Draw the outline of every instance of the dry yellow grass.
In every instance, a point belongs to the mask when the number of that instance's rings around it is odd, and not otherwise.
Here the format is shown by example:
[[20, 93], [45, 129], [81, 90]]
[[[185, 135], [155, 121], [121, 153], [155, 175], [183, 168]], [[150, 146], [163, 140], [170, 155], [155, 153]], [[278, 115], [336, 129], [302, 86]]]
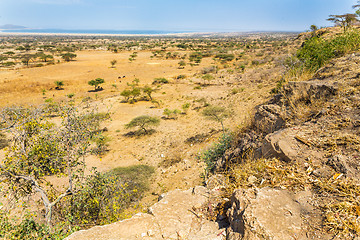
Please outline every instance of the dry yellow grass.
[[[234, 122], [242, 122], [247, 113], [270, 96], [269, 92], [277, 78], [263, 78], [272, 72], [271, 65], [248, 69], [244, 74], [234, 74], [225, 70], [218, 75], [211, 85], [198, 90], [194, 89], [196, 82], [202, 82], [201, 75], [194, 78], [194, 74], [199, 74], [202, 68], [210, 66], [214, 61], [210, 58], [204, 58], [199, 66], [187, 66], [183, 69], [178, 68], [178, 60], [149, 58], [153, 54], [149, 51], [138, 51], [136, 60], [130, 63], [128, 59], [131, 52], [112, 53], [105, 51], [81, 51], [76, 53], [78, 57], [74, 61], [36, 68], [24, 68], [13, 70], [0, 70], [0, 106], [5, 106], [19, 104], [41, 104], [46, 99], [52, 98], [56, 101], [68, 101], [67, 95], [73, 93], [75, 101], [79, 103], [85, 98], [91, 98], [91, 105], [96, 106], [100, 112], [111, 112], [111, 119], [103, 124], [108, 130], [105, 134], [110, 139], [109, 150], [103, 157], [91, 156], [87, 158], [88, 167], [96, 167], [101, 171], [107, 171], [117, 167], [144, 164], [152, 165], [158, 169], [156, 179], [152, 187], [152, 192], [156, 193], [177, 188], [187, 188], [196, 184], [201, 184], [200, 174], [205, 166], [196, 159], [196, 155], [212, 141], [218, 138], [217, 134], [209, 136], [204, 142], [191, 144], [185, 143], [186, 139], [199, 134], [208, 134], [212, 129], [220, 130], [221, 126], [216, 122], [204, 119], [200, 114], [202, 110], [196, 108], [203, 105], [196, 100], [205, 99], [208, 104], [223, 105], [233, 110], [232, 118], [225, 120], [225, 126], [235, 130], [238, 126]], [[154, 135], [136, 138], [124, 136], [128, 131], [123, 126], [136, 116], [147, 115], [162, 117], [164, 108], [175, 109], [180, 109], [184, 103], [191, 103], [186, 115], [180, 114], [177, 120], [162, 120]], [[140, 78], [140, 86], [152, 83], [156, 77], [165, 77], [171, 82], [161, 86], [159, 90], [153, 93], [153, 97], [160, 103], [160, 108], [155, 108], [152, 102], [140, 101], [134, 104], [121, 103], [122, 98], [119, 93], [127, 87], [127, 83], [131, 83], [135, 78]], [[99, 77], [105, 79], [104, 90], [97, 92], [88, 92], [94, 88], [88, 85], [88, 81]], [[55, 90], [55, 81], [64, 81], [64, 90]], [[232, 88], [244, 88], [240, 93], [232, 94]], [[177, 75], [187, 75], [186, 79], [176, 80]], [[114, 59], [118, 61], [112, 69], [110, 63]], [[176, 157], [176, 161], [170, 161], [162, 167], [161, 164]], [[156, 199], [152, 196], [148, 196], [146, 201]], [[116, 89], [111, 85], [116, 84]]]

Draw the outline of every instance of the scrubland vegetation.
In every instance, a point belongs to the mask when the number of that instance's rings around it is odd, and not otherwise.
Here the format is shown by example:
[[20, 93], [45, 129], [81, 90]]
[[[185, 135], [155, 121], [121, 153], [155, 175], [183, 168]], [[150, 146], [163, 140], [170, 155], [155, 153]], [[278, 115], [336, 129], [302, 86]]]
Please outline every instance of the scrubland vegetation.
[[[289, 36], [279, 36], [275, 35], [256, 35], [252, 37], [200, 39], [144, 38], [87, 38], [83, 39], [75, 38], [41, 37], [36, 39], [29, 37], [1, 37], [2, 67], [4, 71], [19, 71], [33, 68], [75, 63], [81, 60], [82, 52], [108, 51], [113, 54], [107, 65], [108, 71], [117, 71], [125, 64], [117, 58], [117, 54], [131, 55], [126, 64], [134, 65], [142, 61], [173, 61], [171, 68], [180, 73], [174, 76], [158, 75], [150, 79], [140, 79], [136, 77], [126, 76], [126, 70], [116, 76], [116, 82], [109, 87], [109, 79], [100, 75], [81, 82], [89, 96], [85, 96], [76, 88], [71, 87], [68, 81], [60, 79], [49, 83], [49, 88], [43, 88], [31, 97], [40, 98], [36, 105], [23, 104], [19, 107], [5, 107], [2, 112], [1, 127], [4, 133], [2, 136], [4, 157], [1, 163], [2, 186], [1, 237], [20, 239], [25, 236], [29, 239], [50, 238], [62, 238], [76, 230], [113, 222], [129, 217], [135, 212], [144, 210], [142, 198], [151, 196], [150, 191], [155, 195], [170, 190], [167, 186], [172, 184], [172, 180], [161, 179], [159, 171], [171, 171], [175, 173], [186, 156], [183, 152], [185, 148], [191, 153], [194, 170], [203, 168], [202, 163], [196, 156], [199, 149], [210, 141], [212, 135], [221, 136], [228, 141], [222, 148], [227, 149], [233, 137], [224, 121], [231, 115], [231, 107], [224, 101], [223, 106], [218, 106], [219, 102], [210, 100], [211, 94], [206, 93], [206, 89], [221, 87], [223, 92], [231, 97], [247, 90], [243, 87], [227, 86], [225, 81], [237, 82], [246, 70], [253, 71], [262, 66], [267, 69], [272, 65], [282, 66], [282, 59], [294, 50]], [[184, 143], [167, 147], [164, 159], [146, 161], [146, 165], [137, 165], [100, 171], [88, 162], [87, 158], [109, 159], [109, 153], [114, 146], [111, 139], [116, 136], [108, 131], [108, 125], [117, 118], [112, 112], [99, 112], [95, 106], [116, 93], [118, 99], [116, 105], [124, 107], [129, 104], [137, 108], [149, 103], [152, 109], [162, 110], [158, 114], [140, 114], [122, 123], [122, 129], [113, 132], [124, 132], [123, 137], [136, 142], [144, 138], [155, 139], [166, 130], [168, 124], [181, 125], [184, 121], [208, 121], [209, 127], [201, 127], [203, 134], [183, 133]], [[174, 104], [173, 99], [166, 98], [169, 91], [173, 95], [174, 88], [183, 84], [186, 88], [181, 100]], [[186, 96], [193, 92], [205, 92], [205, 97], [201, 98]], [[221, 155], [224, 151], [217, 151], [211, 154], [206, 154], [209, 163], [214, 155]], [[50, 98], [51, 94], [67, 96], [67, 98]], [[157, 179], [158, 183], [152, 184], [150, 179]], [[199, 145], [191, 151], [193, 144]], [[195, 178], [201, 181], [199, 173]], [[148, 58], [144, 59], [144, 52]]]
[[[121, 220], [129, 217], [137, 211], [142, 211], [161, 194], [173, 186], [185, 188], [209, 178], [213, 173], [226, 173], [228, 183], [223, 195], [229, 197], [234, 189], [265, 186], [278, 187], [294, 190], [303, 189], [306, 184], [322, 194], [336, 194], [336, 201], [319, 206], [325, 212], [324, 225], [329, 232], [358, 233], [360, 228], [357, 222], [353, 220], [358, 214], [357, 196], [360, 192], [354, 179], [333, 179], [314, 178], [295, 164], [273, 159], [262, 158], [254, 160], [251, 149], [219, 168], [217, 163], [228, 151], [233, 150], [248, 131], [256, 131], [255, 123], [248, 120], [249, 111], [277, 94], [283, 94], [287, 82], [307, 80], [332, 59], [358, 51], [360, 46], [360, 32], [358, 28], [344, 23], [340, 28], [319, 29], [315, 26], [311, 27], [312, 32], [298, 35], [258, 34], [246, 36], [200, 38], [88, 37], [0, 37], [0, 67], [3, 72], [13, 74], [35, 68], [68, 66], [86, 60], [83, 55], [111, 54], [109, 58], [104, 60], [104, 76], [95, 76], [75, 82], [43, 78], [49, 85], [43, 82], [28, 95], [36, 104], [30, 105], [23, 101], [15, 102], [10, 105], [3, 101], [0, 116], [0, 146], [1, 150], [0, 161], [0, 237], [7, 239], [61, 239], [74, 231]], [[315, 104], [303, 108], [303, 115], [286, 119], [289, 125], [313, 114]], [[11, 81], [20, 80], [14, 77], [1, 84], [9, 91], [7, 97], [17, 91]], [[145, 65], [154, 74], [141, 79], [132, 69], [145, 72]], [[133, 159], [122, 166], [116, 159], [123, 155]], [[289, 111], [300, 113], [300, 103], [293, 103]], [[128, 145], [136, 150], [125, 149]], [[29, 87], [25, 84], [21, 91]], [[125, 115], [126, 110], [132, 114]]]

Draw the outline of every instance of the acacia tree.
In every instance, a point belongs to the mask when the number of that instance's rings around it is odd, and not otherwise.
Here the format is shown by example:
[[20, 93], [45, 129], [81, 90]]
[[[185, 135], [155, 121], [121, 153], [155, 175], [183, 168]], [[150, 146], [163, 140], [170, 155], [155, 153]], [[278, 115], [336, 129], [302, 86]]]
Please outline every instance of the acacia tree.
[[154, 91], [154, 89], [149, 86], [146, 86], [142, 89], [144, 93], [148, 96], [151, 101], [153, 100], [152, 96], [151, 96]]
[[110, 61], [111, 67], [111, 68], [115, 68], [115, 66], [117, 62], [117, 60], [113, 59], [115, 60]]
[[310, 26], [310, 29], [312, 33], [312, 36], [315, 37], [316, 36], [316, 32], [318, 29], [318, 27], [317, 26], [313, 24], [313, 25]]
[[105, 82], [104, 79], [100, 78], [95, 78], [97, 79], [91, 80], [87, 83], [91, 86], [94, 86], [95, 87], [95, 91], [98, 91], [102, 89], [99, 85]]
[[334, 23], [340, 25], [343, 29], [345, 33], [351, 26], [354, 22], [358, 22], [359, 21], [357, 18], [356, 14], [351, 14], [347, 13], [349, 14], [337, 15], [329, 15], [330, 18], [326, 19], [329, 21], [334, 22]]
[[[54, 206], [67, 196], [74, 194], [74, 189], [81, 180], [85, 166], [84, 158], [85, 154], [89, 152], [90, 142], [91, 138], [96, 134], [99, 126], [99, 119], [94, 112], [80, 112], [75, 106], [63, 106], [59, 111], [62, 121], [60, 125], [53, 124], [47, 116], [47, 108], [41, 107], [29, 107], [31, 108], [17, 107], [7, 108], [1, 111], [0, 118], [2, 130], [8, 130], [12, 138], [12, 144], [8, 149], [5, 157], [0, 163], [0, 174], [1, 182], [5, 182], [7, 190], [2, 193], [10, 193], [18, 199], [24, 196], [29, 196], [36, 193], [40, 195], [42, 201], [46, 211], [45, 218], [48, 226], [51, 226], [52, 211]], [[59, 193], [54, 193], [46, 177], [51, 175], [58, 177], [67, 177], [68, 186]]]
[[77, 55], [73, 53], [69, 52], [66, 53], [61, 55], [63, 59], [67, 62], [68, 62], [72, 60], [76, 57], [77, 57]]
[[58, 90], [62, 90], [64, 85], [63, 81], [55, 81], [56, 86], [55, 89]]
[[126, 129], [137, 127], [138, 127], [140, 131], [143, 130], [145, 134], [151, 133], [149, 127], [154, 126], [158, 126], [160, 123], [160, 119], [156, 117], [152, 117], [147, 115], [141, 115], [143, 116], [139, 116], [133, 119], [127, 124], [125, 126]]
[[354, 5], [353, 6], [354, 9], [358, 8], [356, 11], [356, 15], [360, 16], [360, 1], [357, 1], [358, 3]]
[[27, 67], [29, 64], [29, 62], [35, 57], [31, 54], [27, 54], [23, 55], [21, 59], [22, 63], [24, 63]]
[[226, 109], [226, 108], [218, 106], [209, 106], [205, 108], [202, 113], [205, 117], [211, 120], [214, 120], [221, 123], [223, 133], [225, 134], [225, 130], [223, 122], [225, 118], [229, 117], [229, 113]]
[[49, 59], [53, 59], [55, 58], [51, 55], [45, 54], [46, 53], [41, 53], [40, 55], [39, 53], [39, 58], [45, 62], [49, 61], [47, 60]]

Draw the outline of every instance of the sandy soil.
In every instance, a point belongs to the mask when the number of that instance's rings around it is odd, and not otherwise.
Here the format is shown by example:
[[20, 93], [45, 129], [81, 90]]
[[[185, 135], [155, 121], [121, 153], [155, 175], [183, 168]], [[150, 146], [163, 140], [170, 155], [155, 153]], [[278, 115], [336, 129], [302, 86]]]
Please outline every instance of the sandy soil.
[[[16, 104], [42, 104], [47, 97], [56, 100], [67, 100], [66, 94], [75, 93], [75, 101], [79, 102], [86, 97], [91, 98], [101, 112], [111, 112], [111, 119], [102, 124], [109, 129], [106, 135], [111, 139], [108, 153], [101, 158], [94, 156], [88, 156], [87, 161], [88, 167], [95, 166], [101, 171], [106, 171], [116, 167], [138, 164], [147, 164], [156, 167], [157, 171], [152, 190], [155, 195], [176, 188], [186, 188], [202, 182], [200, 176], [204, 168], [204, 164], [196, 158], [200, 151], [209, 145], [219, 137], [219, 133], [210, 135], [211, 131], [219, 132], [221, 128], [219, 123], [204, 119], [199, 109], [203, 104], [196, 101], [203, 98], [210, 104], [225, 106], [232, 111], [232, 116], [225, 120], [225, 127], [235, 130], [248, 117], [255, 106], [265, 101], [269, 96], [269, 90], [278, 79], [273, 74], [277, 69], [270, 65], [266, 65], [253, 69], [247, 69], [245, 73], [229, 73], [225, 70], [220, 71], [210, 85], [199, 89], [194, 89], [199, 82], [204, 82], [200, 78], [195, 76], [203, 67], [210, 66], [214, 60], [205, 57], [199, 66], [187, 66], [183, 69], [178, 69], [178, 60], [171, 60], [151, 59], [151, 52], [139, 52], [136, 60], [130, 63], [128, 59], [131, 52], [114, 53], [103, 51], [80, 51], [75, 61], [42, 67], [0, 71], [0, 106], [6, 106]], [[182, 114], [175, 120], [163, 120], [153, 135], [138, 137], [125, 137], [128, 131], [123, 126], [135, 117], [146, 114], [148, 115], [162, 117], [164, 108], [175, 109], [180, 109], [184, 103], [190, 103], [191, 107], [186, 115]], [[134, 104], [120, 103], [123, 99], [120, 94], [134, 78], [140, 78], [140, 86], [151, 84], [155, 77], [164, 77], [170, 80], [170, 84], [166, 84], [153, 94], [154, 98], [161, 103], [159, 108], [154, 108], [154, 103], [141, 101]], [[106, 79], [101, 92], [88, 92], [94, 88], [88, 85], [88, 81], [100, 77]], [[209, 134], [208, 138], [204, 142], [195, 144], [186, 144], [185, 140], [197, 134]], [[180, 159], [179, 163], [168, 168], [159, 166], [165, 159]], [[55, 90], [55, 81], [64, 81], [64, 90]], [[233, 88], [243, 88], [243, 91], [236, 94], [230, 93]], [[109, 67], [112, 59], [118, 60], [115, 68]], [[186, 79], [176, 80], [176, 76], [182, 74], [187, 75]], [[150, 201], [157, 196], [149, 196]], [[270, 71], [273, 78], [268, 78]], [[47, 90], [43, 96], [42, 89]], [[116, 84], [116, 88], [111, 85]]]

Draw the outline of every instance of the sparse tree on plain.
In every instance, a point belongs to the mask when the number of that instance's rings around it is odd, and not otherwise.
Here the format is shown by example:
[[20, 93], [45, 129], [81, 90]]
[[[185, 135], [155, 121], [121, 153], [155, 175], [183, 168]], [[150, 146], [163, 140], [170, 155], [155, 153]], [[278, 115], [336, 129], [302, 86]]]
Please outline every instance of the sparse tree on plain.
[[113, 59], [115, 60], [113, 60], [110, 62], [111, 66], [111, 68], [115, 68], [115, 66], [117, 62], [117, 60]]
[[152, 95], [152, 94], [154, 91], [154, 89], [149, 86], [145, 86], [143, 89], [143, 91], [151, 101], [153, 100]]
[[63, 81], [55, 81], [56, 86], [55, 89], [58, 90], [62, 90], [64, 85]]
[[77, 55], [73, 53], [69, 52], [66, 53], [61, 55], [63, 59], [67, 62], [72, 61], [75, 57], [76, 59]]
[[220, 123], [221, 123], [222, 129], [224, 134], [225, 134], [225, 130], [224, 125], [223, 123], [224, 119], [228, 118], [230, 114], [229, 113], [226, 109], [226, 108], [218, 106], [209, 106], [205, 108], [202, 113], [205, 117], [211, 120], [214, 120]]
[[182, 60], [178, 62], [179, 68], [179, 69], [183, 69], [186, 65], [186, 62]]
[[158, 126], [160, 123], [160, 119], [156, 117], [152, 117], [147, 115], [143, 115], [133, 119], [127, 124], [125, 126], [126, 129], [134, 128], [137, 127], [141, 132], [141, 130], [144, 131], [144, 134], [149, 134], [151, 129], [148, 128]]
[[94, 91], [98, 91], [102, 89], [103, 88], [99, 85], [105, 82], [104, 79], [100, 78], [95, 78], [97, 79], [91, 80], [87, 83], [91, 86], [94, 86], [95, 87]]

